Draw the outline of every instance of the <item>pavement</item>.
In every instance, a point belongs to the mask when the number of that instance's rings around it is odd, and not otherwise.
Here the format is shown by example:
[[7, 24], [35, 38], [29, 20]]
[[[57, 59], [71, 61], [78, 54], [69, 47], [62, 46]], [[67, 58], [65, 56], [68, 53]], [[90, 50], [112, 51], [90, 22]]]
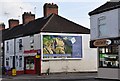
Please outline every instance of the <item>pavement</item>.
[[38, 81], [47, 79], [48, 81], [48, 79], [51, 80], [55, 80], [59, 81], [60, 79], [60, 81], [64, 80], [73, 81], [78, 81], [76, 80], [81, 81], [117, 81], [115, 80], [109, 80], [105, 79], [107, 80], [103, 79], [97, 79], [97, 73], [55, 73], [57, 74], [53, 74], [45, 75], [46, 74], [39, 76], [41, 75], [37, 75], [33, 74], [35, 75], [30, 74], [26, 74], [14, 76], [3, 76], [2, 81], [22, 81], [20, 80], [25, 81]]

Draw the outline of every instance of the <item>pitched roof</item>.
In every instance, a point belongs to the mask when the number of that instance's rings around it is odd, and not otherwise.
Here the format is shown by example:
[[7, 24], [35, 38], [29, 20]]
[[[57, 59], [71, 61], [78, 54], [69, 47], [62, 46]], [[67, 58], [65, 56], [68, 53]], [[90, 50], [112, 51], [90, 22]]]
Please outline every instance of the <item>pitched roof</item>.
[[120, 1], [118, 2], [107, 2], [94, 10], [90, 12], [89, 13], [90, 16], [93, 15], [101, 13], [107, 11], [115, 9], [120, 8]]
[[51, 17], [51, 18], [47, 24], [46, 23], [45, 27], [44, 27], [40, 30], [43, 32], [47, 32], [60, 33], [73, 33], [86, 34], [90, 34], [90, 30], [89, 29], [75, 23], [60, 16], [55, 14], [54, 13]]
[[15, 27], [6, 29], [4, 32], [3, 36], [4, 40], [11, 39], [17, 37], [25, 36], [35, 34], [42, 32], [47, 32], [51, 33], [50, 32], [54, 33], [58, 32], [56, 33], [73, 33], [86, 34], [90, 34], [90, 30], [89, 29], [75, 23], [64, 18], [60, 16], [55, 14], [52, 14], [47, 17], [45, 17], [39, 18], [26, 24], [22, 24]]

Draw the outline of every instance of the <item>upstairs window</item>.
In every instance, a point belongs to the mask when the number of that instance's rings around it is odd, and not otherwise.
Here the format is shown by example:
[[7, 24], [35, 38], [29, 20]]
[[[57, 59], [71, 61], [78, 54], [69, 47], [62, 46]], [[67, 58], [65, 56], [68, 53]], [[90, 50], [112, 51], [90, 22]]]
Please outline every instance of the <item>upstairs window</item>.
[[98, 19], [98, 37], [106, 37], [108, 32], [107, 33], [108, 30], [106, 26], [106, 18], [107, 17], [103, 16], [99, 18]]
[[22, 44], [22, 39], [19, 39], [19, 50], [22, 50], [23, 45]]
[[6, 52], [10, 51], [9, 50], [9, 42], [6, 42]]
[[34, 46], [34, 36], [32, 34], [30, 37], [30, 46], [33, 50]]

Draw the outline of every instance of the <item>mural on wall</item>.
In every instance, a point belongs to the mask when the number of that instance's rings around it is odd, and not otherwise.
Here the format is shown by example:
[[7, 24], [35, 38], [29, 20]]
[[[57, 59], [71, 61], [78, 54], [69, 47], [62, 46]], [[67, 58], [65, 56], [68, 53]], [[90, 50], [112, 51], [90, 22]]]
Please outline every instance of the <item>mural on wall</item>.
[[43, 58], [82, 58], [82, 36], [70, 36], [56, 35], [43, 35]]

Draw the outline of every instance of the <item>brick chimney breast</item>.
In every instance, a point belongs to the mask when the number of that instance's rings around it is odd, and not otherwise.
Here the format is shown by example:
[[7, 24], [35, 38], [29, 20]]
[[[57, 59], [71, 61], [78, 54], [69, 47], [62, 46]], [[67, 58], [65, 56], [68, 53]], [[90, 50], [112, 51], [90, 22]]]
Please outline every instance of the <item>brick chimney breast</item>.
[[23, 24], [25, 24], [31, 21], [35, 20], [35, 14], [33, 14], [30, 12], [24, 12], [24, 14], [22, 16]]
[[44, 9], [43, 8], [44, 12], [44, 17], [45, 17], [53, 13], [58, 15], [58, 8], [57, 4], [51, 3], [45, 3], [43, 7]]
[[8, 24], [9, 22], [9, 28], [12, 28], [18, 25], [19, 25], [19, 20], [15, 19], [9, 19]]
[[0, 23], [0, 30], [4, 30], [5, 28], [5, 24], [4, 23]]

